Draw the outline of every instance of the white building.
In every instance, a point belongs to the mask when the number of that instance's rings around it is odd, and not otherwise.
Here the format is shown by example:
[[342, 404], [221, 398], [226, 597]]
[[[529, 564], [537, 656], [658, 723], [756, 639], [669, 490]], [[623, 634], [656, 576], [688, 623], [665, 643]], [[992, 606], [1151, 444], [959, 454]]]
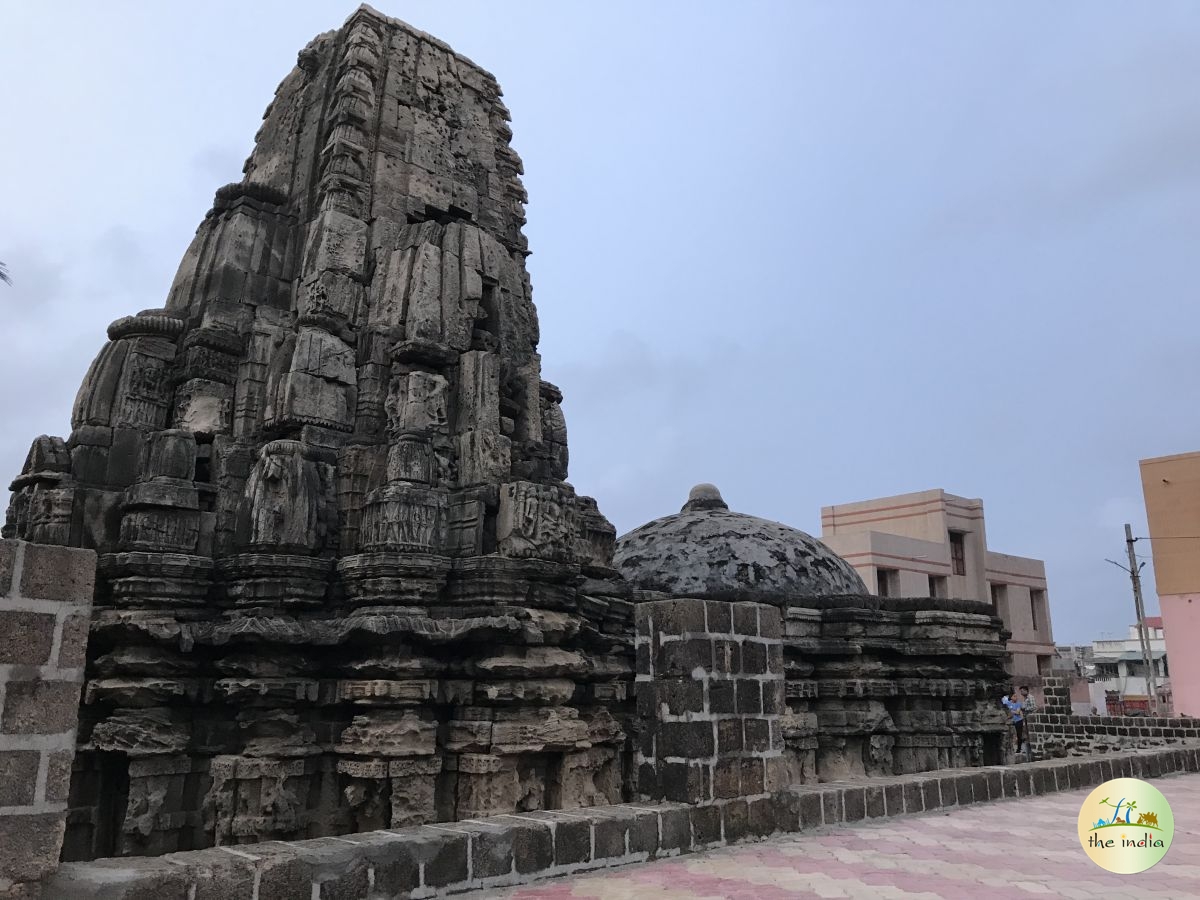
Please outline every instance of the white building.
[[[1115, 699], [1138, 704], [1149, 699], [1149, 689], [1146, 669], [1137, 625], [1131, 625], [1125, 638], [1093, 641], [1091, 659], [1094, 670], [1089, 688], [1091, 702], [1102, 714], [1107, 710], [1106, 698], [1115, 693]], [[1162, 617], [1145, 617], [1159, 696], [1165, 699], [1171, 692]]]

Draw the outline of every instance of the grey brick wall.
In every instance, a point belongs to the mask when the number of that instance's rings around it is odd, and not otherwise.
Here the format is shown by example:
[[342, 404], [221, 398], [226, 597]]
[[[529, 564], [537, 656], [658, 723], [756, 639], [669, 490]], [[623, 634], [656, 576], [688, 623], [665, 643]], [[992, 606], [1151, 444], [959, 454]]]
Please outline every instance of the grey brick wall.
[[65, 820], [96, 560], [93, 551], [0, 540], [0, 899], [40, 897], [41, 883], [58, 865]]
[[[635, 687], [642, 730], [637, 753], [638, 789], [643, 799], [695, 803], [744, 797], [760, 797], [783, 786], [783, 741], [779, 718], [786, 710], [781, 617], [778, 608], [756, 603], [676, 599], [640, 603], [635, 610], [637, 671]], [[721, 827], [718, 815], [714, 827], [719, 837]]]
[[1079, 716], [1072, 713], [1068, 682], [1061, 677], [1047, 677], [1044, 684], [1045, 706], [1029, 717], [1027, 728], [1031, 747], [1038, 756], [1081, 756], [1126, 749], [1164, 747], [1172, 745], [1193, 746], [1200, 742], [1200, 718], [1149, 716]]

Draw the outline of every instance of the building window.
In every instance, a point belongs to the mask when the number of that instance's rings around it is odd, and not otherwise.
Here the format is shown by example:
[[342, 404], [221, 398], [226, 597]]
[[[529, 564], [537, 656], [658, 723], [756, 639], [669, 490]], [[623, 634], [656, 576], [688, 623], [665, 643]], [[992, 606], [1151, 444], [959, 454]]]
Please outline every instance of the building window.
[[1040, 630], [1041, 615], [1040, 610], [1045, 601], [1045, 592], [1038, 589], [1031, 589], [1030, 594], [1030, 606], [1033, 629], [1036, 631]]
[[878, 596], [885, 597], [895, 596], [899, 593], [898, 576], [898, 571], [894, 569], [879, 568], [877, 571], [877, 583], [878, 587], [877, 592]]
[[953, 574], [958, 575], [966, 575], [965, 548], [965, 534], [962, 532], [950, 531], [949, 538]]
[[1003, 584], [991, 583], [990, 587], [991, 601], [994, 608], [1002, 616], [1007, 614], [1007, 585]]
[[929, 596], [935, 598], [943, 598], [948, 597], [947, 580], [947, 576], [929, 575], [928, 582]]

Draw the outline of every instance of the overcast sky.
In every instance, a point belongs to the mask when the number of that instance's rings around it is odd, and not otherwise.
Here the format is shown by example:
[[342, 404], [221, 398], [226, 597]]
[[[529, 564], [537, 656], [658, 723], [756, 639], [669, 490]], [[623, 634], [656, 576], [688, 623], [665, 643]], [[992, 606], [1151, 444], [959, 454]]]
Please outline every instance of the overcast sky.
[[[573, 485], [594, 497], [621, 533], [680, 507], [692, 483], [715, 481], [732, 507], [820, 534], [820, 506], [936, 487], [984, 500], [990, 549], [1046, 559], [1055, 638], [1078, 643], [1123, 630], [1133, 617], [1127, 577], [1103, 559], [1123, 554], [1123, 522], [1146, 534], [1137, 460], [1200, 448], [1197, 268], [1200, 264], [1200, 4], [1130, 3], [539, 2], [379, 1], [373, 5], [439, 37], [498, 76], [513, 116], [514, 146], [525, 161], [532, 277], [542, 328], [543, 376], [565, 390]], [[67, 434], [72, 396], [114, 317], [161, 305], [180, 258], [219, 185], [236, 180], [273, 91], [312, 36], [341, 25], [353, 3], [286, 1], [174, 3], [56, 1], [51, 17], [39, 2], [0, 7], [0, 254], [16, 283], [0, 290], [5, 327], [0, 475], [16, 475], [34, 435]]]

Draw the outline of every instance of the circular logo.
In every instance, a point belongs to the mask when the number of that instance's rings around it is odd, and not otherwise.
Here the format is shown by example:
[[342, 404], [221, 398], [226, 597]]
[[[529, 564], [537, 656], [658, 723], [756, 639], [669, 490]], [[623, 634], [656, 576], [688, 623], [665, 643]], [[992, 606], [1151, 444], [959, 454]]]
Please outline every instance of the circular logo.
[[1174, 819], [1169, 805], [1161, 792], [1146, 782], [1131, 778], [1120, 778], [1105, 782], [1091, 792], [1083, 802], [1078, 819], [1078, 830], [1081, 844], [1087, 854], [1096, 864], [1109, 871], [1120, 874], [1132, 874], [1144, 871], [1159, 862], [1169, 849], [1174, 834]]

